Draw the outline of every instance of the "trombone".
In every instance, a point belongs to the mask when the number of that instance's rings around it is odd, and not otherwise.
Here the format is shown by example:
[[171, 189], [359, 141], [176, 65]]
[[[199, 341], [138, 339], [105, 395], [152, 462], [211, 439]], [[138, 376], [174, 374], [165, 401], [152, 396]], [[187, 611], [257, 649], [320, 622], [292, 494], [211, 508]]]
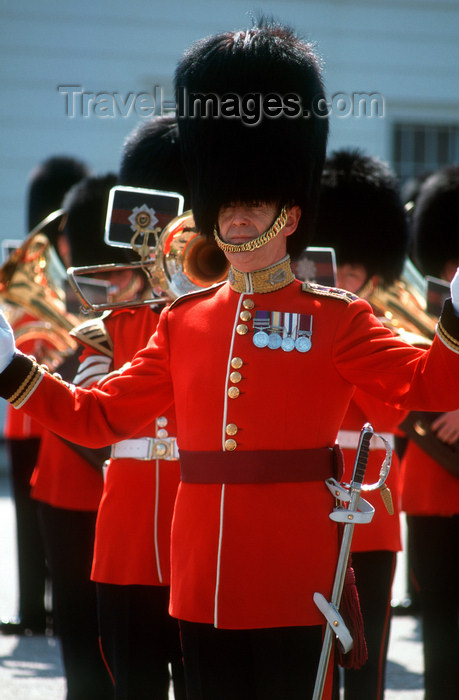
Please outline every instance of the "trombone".
[[[110, 309], [136, 307], [150, 304], [163, 303], [188, 293], [205, 289], [226, 279], [229, 266], [226, 258], [213, 239], [203, 236], [196, 228], [191, 210], [176, 217], [166, 225], [159, 235], [156, 243], [141, 246], [142, 259], [132, 263], [99, 265], [80, 267], [72, 267], [67, 270], [69, 282], [75, 294], [81, 302], [83, 311], [90, 311], [98, 312]], [[84, 289], [82, 282], [90, 276], [107, 276], [114, 272], [124, 270], [137, 271], [144, 274], [148, 281], [150, 294], [146, 297], [120, 301], [110, 300], [103, 303], [97, 303], [90, 299]], [[140, 251], [132, 244], [136, 253]]]

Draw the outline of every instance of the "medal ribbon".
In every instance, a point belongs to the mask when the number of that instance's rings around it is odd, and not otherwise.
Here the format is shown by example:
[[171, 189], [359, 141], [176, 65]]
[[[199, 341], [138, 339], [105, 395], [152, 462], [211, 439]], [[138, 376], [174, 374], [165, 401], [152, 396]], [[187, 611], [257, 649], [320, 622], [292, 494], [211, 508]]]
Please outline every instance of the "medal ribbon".
[[253, 324], [254, 330], [260, 330], [267, 329], [270, 324], [270, 312], [263, 310], [256, 310]]

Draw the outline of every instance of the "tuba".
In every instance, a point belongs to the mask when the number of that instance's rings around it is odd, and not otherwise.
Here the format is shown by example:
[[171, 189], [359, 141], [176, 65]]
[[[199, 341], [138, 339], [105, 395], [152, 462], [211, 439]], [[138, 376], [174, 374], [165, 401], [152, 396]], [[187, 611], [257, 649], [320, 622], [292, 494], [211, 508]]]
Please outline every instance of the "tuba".
[[427, 311], [427, 292], [425, 279], [409, 259], [405, 263], [401, 278], [386, 289], [379, 286], [372, 290], [367, 299], [372, 305], [375, 312], [381, 319], [383, 323], [411, 344], [419, 346], [430, 345], [435, 334], [437, 319]]
[[0, 297], [7, 315], [14, 328], [16, 343], [19, 349], [29, 341], [38, 341], [42, 356], [38, 359], [47, 363], [51, 368], [55, 368], [69, 354], [77, 348], [77, 343], [69, 334], [70, 330], [80, 323], [80, 319], [67, 311], [65, 294], [66, 272], [48, 238], [41, 230], [39, 226], [31, 232], [22, 245], [15, 250], [0, 268]]
[[[80, 267], [72, 267], [67, 270], [70, 285], [82, 304], [83, 311], [91, 310], [97, 312], [109, 309], [133, 307], [169, 301], [188, 293], [205, 289], [226, 279], [229, 266], [228, 261], [213, 239], [208, 238], [197, 231], [191, 210], [176, 217], [166, 225], [158, 237], [156, 245], [150, 247], [148, 257], [134, 263], [99, 265]], [[105, 275], [120, 270], [138, 270], [144, 273], [149, 283], [149, 292], [146, 298], [100, 303], [92, 302], [80, 281], [92, 275]]]

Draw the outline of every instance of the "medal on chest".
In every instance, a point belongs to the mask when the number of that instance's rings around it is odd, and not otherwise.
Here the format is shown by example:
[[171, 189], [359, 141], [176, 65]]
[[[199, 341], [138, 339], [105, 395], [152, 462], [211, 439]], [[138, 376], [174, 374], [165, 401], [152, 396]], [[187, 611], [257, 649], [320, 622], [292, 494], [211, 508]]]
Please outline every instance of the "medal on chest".
[[254, 333], [253, 338], [253, 342], [255, 346], [259, 348], [263, 348], [267, 346], [269, 338], [268, 332], [270, 325], [270, 311], [256, 310], [253, 326]]

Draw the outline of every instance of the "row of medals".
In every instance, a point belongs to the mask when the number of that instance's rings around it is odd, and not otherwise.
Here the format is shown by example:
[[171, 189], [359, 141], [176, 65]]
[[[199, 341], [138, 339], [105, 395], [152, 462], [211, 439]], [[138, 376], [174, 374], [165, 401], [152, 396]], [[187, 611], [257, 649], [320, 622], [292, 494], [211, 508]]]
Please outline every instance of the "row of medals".
[[311, 347], [311, 341], [309, 336], [301, 335], [295, 339], [290, 336], [283, 337], [279, 332], [273, 331], [268, 334], [266, 331], [257, 331], [253, 337], [253, 342], [256, 347], [261, 348], [267, 347], [274, 350], [280, 348], [287, 352], [293, 351], [295, 349], [300, 352], [305, 353], [309, 351]]
[[[254, 329], [253, 342], [256, 347], [261, 348], [267, 347], [274, 350], [281, 348], [284, 352], [290, 352], [295, 349], [303, 354], [307, 352], [311, 349], [312, 316], [301, 314], [294, 314], [290, 313], [285, 315], [280, 312], [271, 312], [261, 311], [256, 313], [254, 321]], [[284, 325], [283, 321], [288, 319], [288, 322]]]
[[[281, 348], [284, 352], [290, 352], [295, 349], [302, 353], [308, 352], [311, 347], [312, 323], [312, 315], [296, 314], [284, 314], [280, 312], [272, 312], [261, 310], [255, 313], [255, 318], [253, 322], [254, 333], [253, 338], [253, 344], [258, 348], [268, 348], [274, 350]], [[243, 303], [244, 309], [240, 314], [240, 318], [244, 323], [240, 331], [238, 326], [238, 332], [245, 334], [249, 328], [244, 324], [252, 319], [252, 312], [254, 305], [253, 300], [245, 299]], [[287, 315], [289, 319], [288, 327], [282, 324], [282, 321]], [[286, 331], [292, 330], [294, 335]]]

